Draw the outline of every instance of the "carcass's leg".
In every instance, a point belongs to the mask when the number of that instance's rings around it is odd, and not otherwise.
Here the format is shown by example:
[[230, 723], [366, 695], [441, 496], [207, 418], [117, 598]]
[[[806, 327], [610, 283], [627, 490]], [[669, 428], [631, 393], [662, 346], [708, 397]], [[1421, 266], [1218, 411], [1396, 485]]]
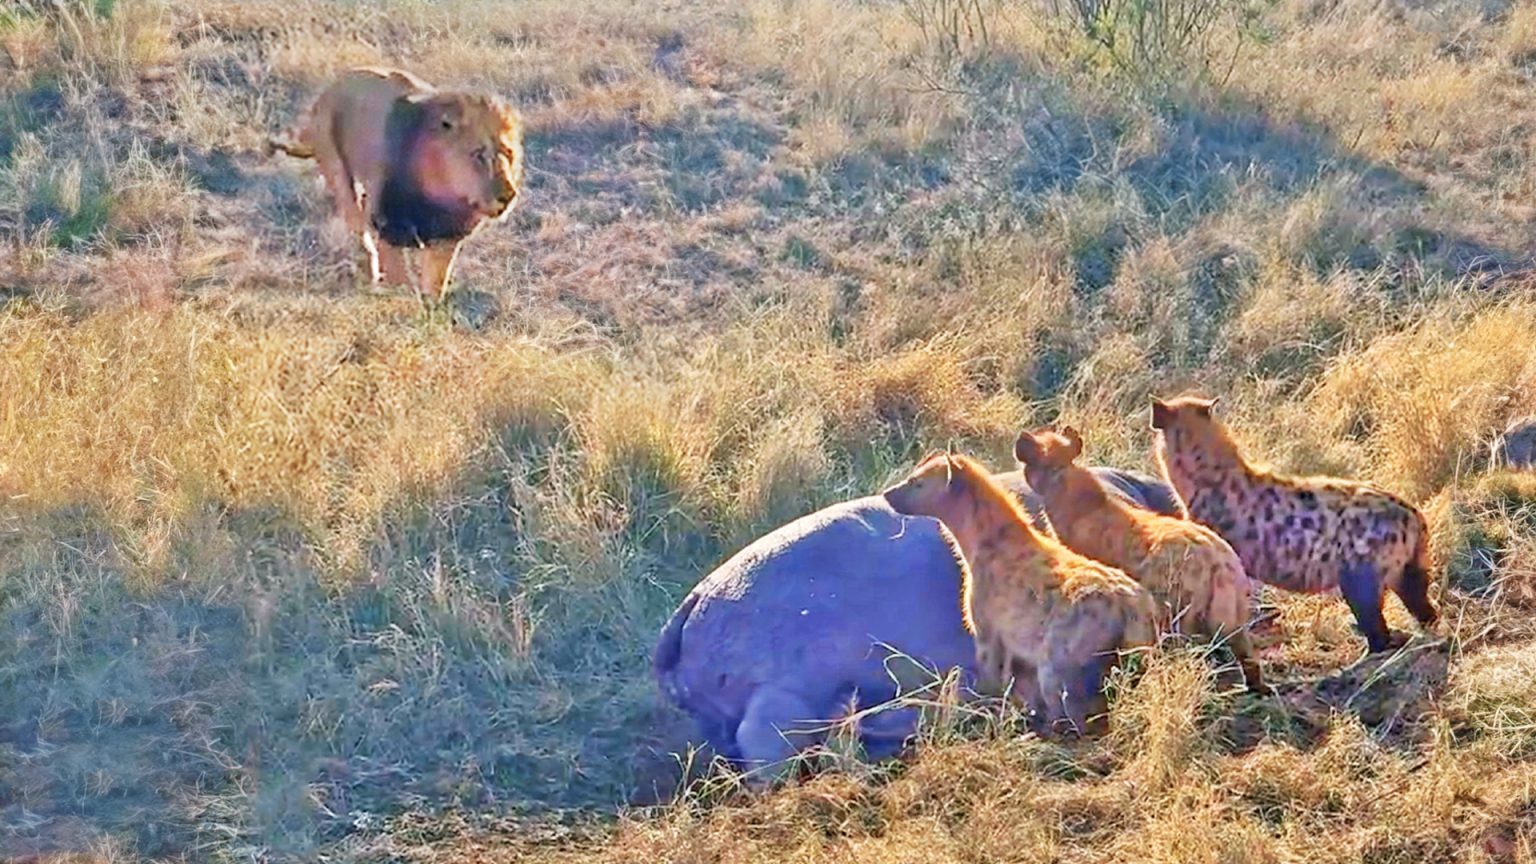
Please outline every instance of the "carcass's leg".
[[748, 702], [747, 709], [736, 731], [736, 747], [743, 769], [754, 773], [754, 779], [760, 783], [770, 782], [786, 760], [805, 747], [816, 743], [823, 736], [828, 725], [827, 719], [817, 717], [816, 712], [801, 696], [785, 690], [767, 686], [759, 689]]

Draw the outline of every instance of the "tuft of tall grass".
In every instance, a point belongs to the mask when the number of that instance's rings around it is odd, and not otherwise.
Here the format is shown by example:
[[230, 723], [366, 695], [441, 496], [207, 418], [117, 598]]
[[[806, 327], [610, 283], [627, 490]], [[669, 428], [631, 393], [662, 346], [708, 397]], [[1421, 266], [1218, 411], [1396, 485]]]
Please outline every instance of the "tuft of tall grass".
[[1386, 336], [1337, 359], [1323, 376], [1308, 402], [1309, 412], [1329, 437], [1357, 443], [1361, 450], [1363, 474], [1392, 480], [1413, 496], [1428, 496], [1459, 477], [1481, 469], [1491, 430], [1501, 428], [1520, 407], [1536, 400], [1536, 362], [1528, 350], [1533, 308], [1528, 302], [1517, 300], [1468, 314], [1458, 314], [1454, 307], [1430, 316], [1402, 333]]

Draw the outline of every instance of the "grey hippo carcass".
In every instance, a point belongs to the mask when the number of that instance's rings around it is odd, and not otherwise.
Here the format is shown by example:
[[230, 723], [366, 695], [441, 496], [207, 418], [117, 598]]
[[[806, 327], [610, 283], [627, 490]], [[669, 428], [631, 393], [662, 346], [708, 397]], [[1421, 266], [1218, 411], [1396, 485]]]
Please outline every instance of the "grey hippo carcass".
[[[704, 740], [718, 753], [742, 768], [776, 763], [820, 739], [817, 734], [853, 702], [861, 709], [891, 701], [903, 684], [910, 690], [914, 660], [931, 675], [960, 668], [969, 682], [974, 662], [974, 644], [961, 619], [961, 571], [935, 519], [899, 516], [877, 495], [834, 505], [791, 522], [748, 545], [700, 581], [661, 630], [653, 667], [663, 694], [694, 719]], [[1147, 474], [1095, 467], [1101, 483], [1134, 505], [1172, 515], [1181, 513], [1172, 489]], [[916, 727], [916, 711], [907, 709], [872, 712], [857, 731], [868, 756], [879, 759], [898, 752]], [[1043, 510], [1019, 471], [998, 475], [1039, 521]]]
[[1517, 470], [1536, 470], [1536, 416], [1521, 418], [1513, 422], [1496, 438], [1491, 447], [1491, 466], [1496, 469]]

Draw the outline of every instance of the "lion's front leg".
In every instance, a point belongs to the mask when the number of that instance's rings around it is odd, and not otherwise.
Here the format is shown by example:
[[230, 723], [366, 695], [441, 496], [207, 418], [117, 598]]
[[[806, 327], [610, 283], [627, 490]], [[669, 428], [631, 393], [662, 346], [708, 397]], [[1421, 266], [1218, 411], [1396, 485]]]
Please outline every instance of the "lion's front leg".
[[367, 264], [372, 285], [380, 284], [382, 272], [382, 257], [390, 247], [382, 245], [370, 230], [363, 230], [360, 235], [360, 239], [366, 254]]
[[408, 285], [412, 282], [403, 249], [386, 243], [380, 243], [378, 249], [378, 255], [380, 274], [375, 277], [376, 283], [381, 278], [387, 284]]
[[427, 299], [437, 299], [447, 290], [459, 245], [458, 241], [431, 244], [423, 248], [419, 254], [420, 279], [417, 290]]

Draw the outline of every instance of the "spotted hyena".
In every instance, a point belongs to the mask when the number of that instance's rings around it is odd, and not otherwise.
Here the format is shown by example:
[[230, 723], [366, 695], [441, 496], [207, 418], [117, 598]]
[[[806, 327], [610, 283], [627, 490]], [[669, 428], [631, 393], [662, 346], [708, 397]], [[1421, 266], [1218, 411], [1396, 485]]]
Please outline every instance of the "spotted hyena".
[[1125, 571], [1149, 590], [1165, 609], [1161, 625], [1182, 632], [1229, 643], [1251, 692], [1269, 693], [1248, 634], [1251, 592], [1249, 580], [1235, 551], [1212, 530], [1196, 522], [1132, 508], [1107, 494], [1089, 469], [1075, 462], [1082, 451], [1082, 437], [1070, 425], [1059, 431], [1022, 432], [1015, 444], [1015, 455], [1031, 488], [1041, 497], [1048, 517], [1061, 541], [1077, 552]]
[[1016, 695], [1052, 730], [1065, 723], [1070, 730], [1088, 731], [1090, 719], [1104, 716], [1103, 681], [1123, 650], [1149, 645], [1156, 640], [1157, 605], [1149, 593], [1122, 571], [1084, 557], [1036, 529], [1012, 495], [994, 481], [986, 468], [963, 456], [941, 453], [925, 458], [905, 481], [884, 491], [885, 500], [900, 514], [936, 517], [943, 524], [962, 564], [965, 620], [976, 641], [977, 676], [982, 686], [998, 692], [1012, 678]]
[[1348, 603], [1372, 653], [1402, 645], [1406, 637], [1388, 630], [1382, 611], [1383, 594], [1390, 588], [1426, 629], [1439, 618], [1427, 595], [1430, 564], [1427, 523], [1419, 510], [1396, 495], [1364, 483], [1331, 478], [1290, 477], [1249, 463], [1213, 412], [1215, 400], [1183, 397], [1169, 401], [1153, 400], [1151, 426], [1157, 433], [1156, 456], [1162, 471], [1183, 502], [1191, 518], [1215, 529], [1236, 551], [1250, 577], [1287, 590], [1314, 593], [1338, 588]]

